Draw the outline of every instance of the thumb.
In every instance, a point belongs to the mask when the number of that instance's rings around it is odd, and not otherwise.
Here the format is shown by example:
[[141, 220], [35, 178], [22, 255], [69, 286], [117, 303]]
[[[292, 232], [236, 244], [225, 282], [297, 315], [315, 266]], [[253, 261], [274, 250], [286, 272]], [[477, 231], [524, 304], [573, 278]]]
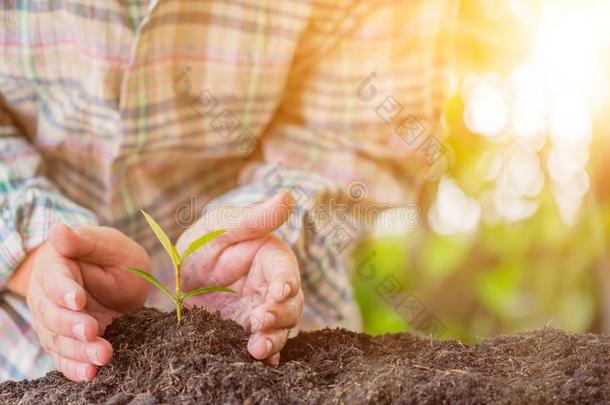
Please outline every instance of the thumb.
[[254, 205], [244, 208], [238, 226], [228, 231], [223, 237], [229, 244], [239, 242], [264, 236], [272, 232], [281, 226], [287, 221], [295, 206], [295, 200], [289, 190], [282, 190], [270, 199], [261, 204]]
[[74, 259], [82, 260], [86, 262], [103, 266], [110, 266], [121, 265], [134, 260], [138, 262], [147, 255], [143, 248], [121, 232], [113, 228], [107, 227], [96, 226], [73, 229], [62, 223], [54, 223], [50, 230], [49, 239], [54, 248], [61, 254], [66, 257]]

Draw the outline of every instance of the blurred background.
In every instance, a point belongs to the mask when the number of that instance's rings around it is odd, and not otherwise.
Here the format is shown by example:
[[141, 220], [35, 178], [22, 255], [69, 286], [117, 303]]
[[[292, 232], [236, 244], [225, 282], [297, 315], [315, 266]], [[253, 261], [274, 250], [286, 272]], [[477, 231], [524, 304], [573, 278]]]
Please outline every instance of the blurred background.
[[[372, 260], [379, 275], [392, 277], [445, 326], [442, 337], [474, 342], [493, 335], [549, 326], [580, 332], [610, 332], [610, 245], [606, 237], [610, 224], [610, 184], [606, 179], [608, 167], [610, 101], [607, 94], [610, 77], [610, 1], [510, 0], [461, 0], [457, 27], [446, 27], [455, 40], [455, 67], [443, 120], [445, 143], [452, 155], [450, 168], [434, 186], [427, 201], [427, 226], [408, 229], [380, 226], [374, 237], [360, 244], [352, 257], [356, 265]], [[354, 284], [363, 313], [365, 330], [373, 334], [418, 329], [413, 323], [379, 294], [371, 294], [371, 281], [355, 275]]]

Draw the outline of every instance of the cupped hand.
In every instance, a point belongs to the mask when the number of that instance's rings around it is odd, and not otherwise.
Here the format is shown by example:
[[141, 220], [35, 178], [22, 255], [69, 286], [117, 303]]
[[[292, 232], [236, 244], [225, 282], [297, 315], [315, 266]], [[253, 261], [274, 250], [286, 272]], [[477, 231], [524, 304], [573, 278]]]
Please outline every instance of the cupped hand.
[[97, 367], [108, 363], [112, 355], [112, 348], [109, 342], [101, 337], [106, 327], [114, 317], [133, 308], [143, 305], [149, 290], [145, 280], [125, 271], [125, 267], [136, 267], [150, 272], [150, 261], [145, 249], [116, 229], [105, 227], [88, 227], [76, 229], [57, 223], [52, 226], [48, 240], [35, 251], [32, 273], [27, 292], [27, 302], [31, 312], [33, 324], [43, 347], [54, 359], [56, 367], [68, 378], [75, 381], [91, 380], [97, 373]]
[[238, 294], [213, 293], [188, 299], [190, 304], [220, 311], [222, 315], [236, 321], [252, 334], [247, 348], [253, 357], [275, 364], [279, 363], [279, 352], [286, 342], [290, 329], [298, 325], [302, 311], [304, 301], [297, 260], [290, 247], [273, 232], [287, 221], [295, 205], [294, 199], [289, 192], [281, 192], [262, 204], [245, 207], [221, 206], [208, 213], [183, 233], [176, 244], [180, 253], [194, 240], [201, 235], [216, 229], [227, 229], [226, 233], [215, 239], [188, 257], [182, 272], [184, 290], [208, 286], [223, 286], [236, 290]]

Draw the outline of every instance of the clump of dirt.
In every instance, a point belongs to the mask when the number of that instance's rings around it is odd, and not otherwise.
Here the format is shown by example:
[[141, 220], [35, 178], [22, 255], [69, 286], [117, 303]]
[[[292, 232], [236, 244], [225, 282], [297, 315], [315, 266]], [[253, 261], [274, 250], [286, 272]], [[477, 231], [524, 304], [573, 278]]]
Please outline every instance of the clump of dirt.
[[235, 323], [200, 309], [186, 311], [181, 323], [177, 326], [174, 314], [144, 308], [117, 319], [108, 328], [105, 335], [115, 349], [113, 360], [91, 383], [72, 383], [55, 371], [38, 380], [0, 383], [0, 403], [68, 403], [145, 404], [168, 403], [390, 403], [394, 402], [425, 404], [452, 403], [597, 403], [610, 401], [610, 337], [568, 333], [548, 328], [512, 336], [502, 336], [469, 346], [454, 340], [440, 341], [404, 334], [372, 337], [339, 329], [303, 333], [288, 342], [283, 351], [280, 366], [269, 366], [253, 359], [246, 351], [247, 334]]

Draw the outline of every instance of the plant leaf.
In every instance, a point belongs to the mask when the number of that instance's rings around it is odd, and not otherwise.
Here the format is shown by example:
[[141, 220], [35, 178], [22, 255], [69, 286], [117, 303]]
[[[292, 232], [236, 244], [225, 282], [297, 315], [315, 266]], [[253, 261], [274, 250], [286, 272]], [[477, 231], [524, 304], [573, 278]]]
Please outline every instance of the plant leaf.
[[223, 287], [201, 287], [203, 288], [198, 288], [187, 292], [183, 294], [180, 298], [180, 301], [184, 301], [184, 300], [193, 296], [210, 293], [215, 292], [224, 292], [231, 293], [235, 294], [237, 292], [229, 288]]
[[191, 254], [212, 240], [218, 237], [226, 232], [226, 230], [216, 230], [208, 233], [198, 238], [191, 243], [185, 250], [182, 254], [181, 259], [183, 261]]
[[126, 268], [125, 270], [132, 273], [137, 275], [143, 278], [149, 282], [154, 285], [167, 295], [173, 302], [177, 304], [178, 302], [177, 298], [164, 286], [152, 275], [139, 269], [133, 268]]
[[146, 220], [158, 239], [161, 243], [165, 249], [172, 260], [172, 262], [176, 268], [181, 262], [180, 257], [174, 246], [168, 236], [153, 218], [143, 210], [140, 210], [144, 216]]

